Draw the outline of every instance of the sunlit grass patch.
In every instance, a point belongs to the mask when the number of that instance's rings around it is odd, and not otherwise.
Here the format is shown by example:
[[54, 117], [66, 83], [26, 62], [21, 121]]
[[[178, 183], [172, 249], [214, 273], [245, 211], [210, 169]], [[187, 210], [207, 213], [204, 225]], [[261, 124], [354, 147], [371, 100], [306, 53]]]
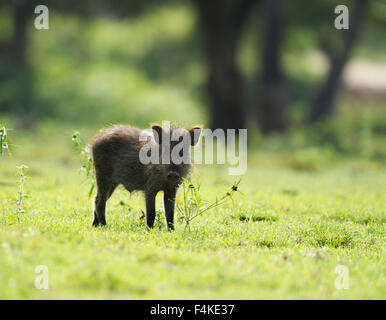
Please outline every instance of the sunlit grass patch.
[[331, 217], [331, 218], [342, 222], [347, 221], [351, 221], [355, 223], [367, 225], [370, 224], [385, 224], [386, 222], [386, 216], [384, 211], [376, 211], [370, 212], [372, 211], [354, 210], [356, 211], [342, 212], [343, 213], [337, 212], [329, 217]]
[[274, 222], [278, 220], [278, 217], [274, 216], [266, 215], [267, 216], [257, 214], [255, 213], [250, 214], [246, 213], [241, 213], [236, 216], [231, 216], [235, 219], [237, 219], [243, 222], [249, 222], [247, 221], [257, 222], [261, 221]]
[[304, 241], [312, 246], [319, 247], [331, 247], [335, 248], [342, 247], [353, 247], [355, 244], [354, 236], [353, 235], [353, 231], [348, 230], [341, 225], [329, 224], [321, 222], [315, 225], [311, 225], [310, 227], [303, 231], [303, 235], [298, 239], [302, 239], [300, 242]]

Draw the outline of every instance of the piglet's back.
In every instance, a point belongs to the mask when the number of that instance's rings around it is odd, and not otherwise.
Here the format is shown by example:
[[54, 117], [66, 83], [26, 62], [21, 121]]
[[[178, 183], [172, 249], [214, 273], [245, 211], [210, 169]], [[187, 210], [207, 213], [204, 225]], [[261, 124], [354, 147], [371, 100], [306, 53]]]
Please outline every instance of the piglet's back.
[[103, 146], [110, 145], [114, 146], [114, 144], [130, 144], [136, 146], [140, 142], [139, 138], [141, 130], [135, 127], [122, 125], [115, 125], [110, 127], [104, 128], [98, 135], [94, 137], [92, 141], [92, 145], [93, 149]]
[[140, 129], [134, 127], [121, 125], [115, 125], [104, 129], [92, 140], [92, 151], [95, 167], [101, 167], [102, 171], [104, 167], [108, 167], [112, 165], [117, 161], [138, 161], [138, 152], [142, 145], [141, 141], [138, 139], [141, 133]]

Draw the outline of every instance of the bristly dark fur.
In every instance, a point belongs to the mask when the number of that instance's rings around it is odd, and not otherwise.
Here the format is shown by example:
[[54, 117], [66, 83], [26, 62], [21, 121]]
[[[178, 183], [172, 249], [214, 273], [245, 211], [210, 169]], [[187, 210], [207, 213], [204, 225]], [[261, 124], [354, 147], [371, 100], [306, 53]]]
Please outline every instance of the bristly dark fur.
[[[97, 195], [95, 198], [95, 202], [93, 226], [106, 225], [105, 212], [106, 203], [118, 185], [121, 184], [130, 192], [135, 191], [144, 191], [146, 200], [146, 218], [148, 227], [153, 227], [155, 216], [155, 200], [156, 194], [160, 191], [164, 191], [164, 197], [165, 213], [167, 224], [169, 229], [174, 229], [174, 208], [176, 192], [183, 178], [187, 176], [191, 168], [191, 164], [149, 164], [145, 165], [140, 162], [139, 155], [140, 150], [146, 142], [140, 141], [139, 138], [142, 130], [134, 127], [121, 125], [116, 125], [105, 129], [92, 140], [92, 153], [95, 169], [97, 188]], [[193, 141], [193, 131], [198, 129], [200, 134], [202, 128], [198, 125], [189, 129], [189, 133], [191, 137], [191, 145], [197, 144], [197, 140]], [[158, 125], [152, 125], [153, 132], [159, 132], [165, 130]], [[171, 150], [176, 142], [170, 141]], [[150, 143], [157, 143], [152, 136]], [[170, 131], [179, 130], [178, 128], [171, 128]]]

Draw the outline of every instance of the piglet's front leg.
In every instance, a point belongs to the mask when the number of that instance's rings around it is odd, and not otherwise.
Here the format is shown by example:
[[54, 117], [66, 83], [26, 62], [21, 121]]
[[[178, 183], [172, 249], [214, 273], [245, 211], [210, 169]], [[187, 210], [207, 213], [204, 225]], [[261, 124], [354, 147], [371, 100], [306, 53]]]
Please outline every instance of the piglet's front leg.
[[153, 228], [155, 218], [156, 214], [156, 207], [155, 202], [156, 194], [149, 192], [147, 192], [145, 198], [146, 196], [146, 219], [147, 225], [149, 228]]
[[172, 189], [170, 190], [165, 190], [164, 193], [164, 204], [166, 220], [168, 228], [169, 231], [174, 229], [174, 215], [175, 201], [177, 189]]

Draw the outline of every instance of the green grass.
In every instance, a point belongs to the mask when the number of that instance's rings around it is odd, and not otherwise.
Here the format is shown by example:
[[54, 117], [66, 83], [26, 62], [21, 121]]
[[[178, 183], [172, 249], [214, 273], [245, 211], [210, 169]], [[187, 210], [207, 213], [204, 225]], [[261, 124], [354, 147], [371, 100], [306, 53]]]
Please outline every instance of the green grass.
[[[164, 221], [158, 221], [153, 231], [146, 231], [142, 212], [145, 203], [141, 194], [129, 194], [122, 189], [117, 190], [108, 203], [107, 216], [108, 227], [95, 229], [91, 227], [93, 199], [88, 197], [89, 183], [82, 184], [84, 177], [78, 172], [79, 160], [71, 145], [71, 129], [47, 124], [34, 132], [8, 131], [13, 140], [12, 157], [2, 156], [0, 166], [0, 299], [108, 298], [151, 299], [261, 299], [311, 299], [386, 298], [386, 289], [384, 256], [385, 242], [386, 165], [378, 160], [358, 155], [326, 155], [322, 147], [315, 147], [312, 157], [300, 158], [313, 164], [298, 168], [287, 156], [300, 157], [297, 150], [275, 150], [275, 137], [257, 146], [252, 138], [247, 173], [242, 179], [239, 190], [231, 201], [205, 213], [191, 222], [191, 231], [184, 231], [184, 222], [177, 220], [175, 232], [167, 232]], [[201, 194], [205, 200], [211, 201], [225, 193], [236, 179], [227, 175], [226, 166], [198, 166], [193, 176], [201, 182]], [[17, 206], [8, 199], [17, 197], [18, 189], [17, 165], [28, 165], [27, 175], [32, 178], [24, 183], [24, 192], [32, 197], [24, 199], [25, 211], [18, 222], [8, 218], [17, 212]], [[37, 265], [47, 265], [49, 273], [49, 290], [37, 290], [34, 285], [36, 276], [35, 269]], [[337, 290], [334, 284], [337, 276], [334, 272], [337, 265], [346, 265], [349, 271], [349, 290]], [[162, 213], [162, 195], [157, 196], [158, 212]], [[92, 137], [92, 129], [84, 135]]]

